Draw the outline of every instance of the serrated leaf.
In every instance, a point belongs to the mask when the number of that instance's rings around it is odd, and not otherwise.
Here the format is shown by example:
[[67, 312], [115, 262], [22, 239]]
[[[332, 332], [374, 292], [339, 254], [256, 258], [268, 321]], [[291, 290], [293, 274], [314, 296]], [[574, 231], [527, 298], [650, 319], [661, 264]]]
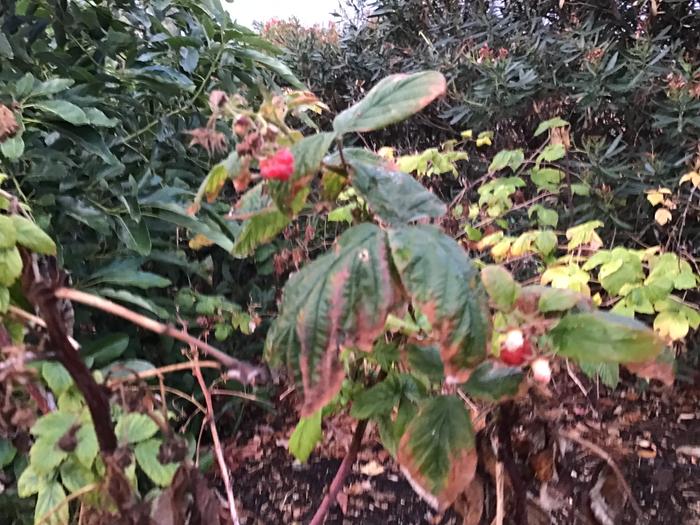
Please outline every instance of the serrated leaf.
[[487, 293], [492, 301], [499, 309], [507, 311], [511, 309], [519, 294], [520, 286], [506, 269], [501, 266], [495, 265], [488, 265], [481, 270], [481, 279]]
[[69, 388], [74, 383], [70, 375], [63, 365], [57, 362], [45, 362], [42, 366], [41, 372], [43, 378], [55, 396], [59, 396]]
[[438, 348], [431, 346], [421, 346], [414, 344], [407, 345], [408, 361], [412, 371], [417, 372], [425, 376], [429, 381], [437, 383], [441, 382], [444, 378], [444, 366], [442, 362]]
[[322, 410], [320, 409], [311, 415], [300, 419], [295, 429], [290, 437], [288, 446], [291, 454], [300, 462], [305, 463], [318, 442], [322, 440], [322, 430], [321, 426], [322, 418]]
[[86, 468], [91, 468], [93, 463], [97, 456], [98, 452], [98, 442], [93, 423], [84, 423], [76, 433], [77, 444], [74, 453], [78, 461]]
[[518, 149], [514, 150], [502, 150], [495, 155], [488, 169], [489, 173], [493, 173], [509, 166], [514, 173], [524, 162], [524, 154], [522, 149]]
[[360, 132], [374, 131], [405, 119], [421, 110], [436, 98], [444, 94], [446, 90], [446, 81], [442, 74], [434, 71], [427, 71], [413, 74], [399, 74], [391, 75], [383, 79], [373, 87], [361, 101], [337, 115], [333, 123], [334, 130], [339, 133]]
[[267, 336], [265, 347], [267, 359], [277, 362], [285, 357], [288, 365], [303, 388], [304, 401], [301, 411], [302, 416], [307, 416], [326, 405], [340, 390], [344, 376], [344, 370], [340, 362], [340, 353], [343, 348], [357, 348], [369, 352], [376, 337], [383, 331], [386, 317], [398, 298], [389, 267], [385, 234], [374, 224], [361, 224], [350, 229], [338, 238], [332, 250], [308, 264], [290, 278], [284, 289], [284, 295], [279, 314]]
[[66, 488], [71, 492], [77, 491], [83, 487], [96, 481], [95, 476], [92, 471], [74, 458], [69, 458], [60, 466], [61, 481]]
[[474, 398], [492, 402], [498, 402], [507, 397], [511, 397], [516, 395], [524, 375], [521, 369], [517, 367], [510, 367], [491, 361], [486, 361], [474, 369], [468, 380], [462, 387], [467, 394]]
[[539, 165], [543, 161], [549, 162], [553, 162], [562, 158], [566, 155], [566, 150], [562, 144], [558, 143], [556, 144], [550, 144], [544, 148], [542, 152], [538, 156], [536, 160], [536, 164]]
[[37, 419], [37, 420], [31, 428], [31, 433], [38, 437], [45, 437], [56, 441], [66, 433], [78, 420], [76, 414], [59, 411], [55, 411], [44, 415]]
[[70, 102], [63, 100], [41, 100], [33, 103], [33, 106], [41, 111], [52, 114], [69, 123], [78, 126], [88, 124], [89, 122], [88, 118], [84, 111], [78, 106]]
[[369, 388], [363, 390], [354, 398], [350, 412], [351, 416], [357, 419], [366, 419], [389, 414], [398, 403], [402, 394], [401, 384], [396, 376], [392, 374], [383, 381]]
[[599, 363], [583, 361], [579, 361], [578, 364], [582, 371], [590, 378], [594, 380], [598, 377], [607, 386], [611, 388], [615, 388], [619, 382], [619, 365], [616, 363]]
[[436, 196], [409, 175], [398, 171], [392, 171], [386, 167], [360, 162], [353, 162], [351, 165], [353, 170], [351, 180], [353, 187], [366, 202], [371, 210], [385, 221], [392, 224], [406, 223], [423, 218], [437, 218], [443, 216], [447, 210], [445, 204]]
[[581, 361], [621, 363], [631, 363], [647, 361], [654, 358], [662, 351], [664, 344], [647, 326], [633, 319], [604, 312], [593, 312], [589, 313], [570, 313], [564, 316], [556, 326], [550, 331], [549, 336], [554, 346], [559, 354]]
[[294, 172], [291, 180], [297, 180], [301, 178], [314, 173], [320, 169], [321, 163], [329, 148], [336, 136], [336, 133], [323, 132], [305, 137], [291, 147], [291, 151], [294, 157]]
[[277, 210], [262, 212], [244, 221], [243, 228], [232, 249], [232, 254], [237, 257], [242, 258], [252, 255], [257, 247], [272, 240], [286, 228], [290, 221], [288, 216]]
[[653, 326], [660, 336], [668, 338], [672, 340], [681, 340], [687, 335], [690, 328], [688, 320], [681, 312], [669, 310], [670, 311], [664, 311], [659, 313], [654, 320]]
[[431, 337], [440, 347], [440, 353], [448, 380], [461, 382], [468, 377], [470, 369], [485, 356], [490, 330], [486, 294], [480, 281], [478, 272], [459, 244], [435, 227], [423, 225], [389, 230], [389, 243], [392, 257], [403, 285], [415, 306], [425, 314], [432, 327]]
[[560, 127], [569, 126], [570, 124], [566, 121], [558, 117], [554, 117], [554, 118], [541, 122], [538, 126], [534, 134], [535, 138], [536, 137], [548, 130], [553, 128]]
[[24, 498], [34, 495], [45, 488], [48, 484], [51, 478], [46, 474], [37, 472], [30, 462], [22, 472], [17, 482], [17, 492], [19, 497]]
[[415, 418], [409, 423], [401, 440], [398, 451], [398, 461], [414, 489], [435, 508], [443, 510], [453, 503], [472, 481], [476, 471], [477, 456], [474, 446], [475, 442], [470, 417], [461, 400], [454, 396], [438, 396], [422, 403]]
[[532, 169], [530, 172], [530, 177], [533, 183], [540, 189], [544, 189], [551, 192], [555, 192], [559, 190], [559, 185], [565, 174], [560, 170], [552, 168], [541, 168], [537, 167]]
[[61, 484], [56, 481], [52, 481], [45, 486], [38, 494], [35, 509], [34, 519], [36, 523], [42, 523], [42, 525], [68, 525], [69, 521], [69, 505], [62, 505], [56, 511], [55, 509], [65, 500], [66, 496], [65, 492]]
[[130, 444], [142, 442], [154, 436], [158, 430], [158, 426], [152, 418], [145, 414], [134, 412], [122, 415], [119, 419], [115, 427], [115, 433], [119, 442], [123, 444]]
[[30, 450], [30, 462], [37, 473], [49, 475], [53, 472], [67, 456], [66, 452], [57, 447], [57, 441], [63, 434], [54, 430], [51, 434], [44, 436], [38, 438], [32, 446]]
[[149, 440], [138, 443], [134, 450], [136, 460], [139, 466], [150, 479], [157, 485], [161, 487], [168, 486], [171, 482], [174, 474], [180, 464], [178, 463], [171, 463], [163, 464], [158, 460], [159, 450], [162, 440], [158, 439], [149, 439]]
[[40, 228], [33, 222], [25, 218], [18, 215], [13, 215], [12, 220], [16, 233], [17, 242], [32, 251], [41, 254], [52, 255], [56, 255], [56, 246], [53, 240]]

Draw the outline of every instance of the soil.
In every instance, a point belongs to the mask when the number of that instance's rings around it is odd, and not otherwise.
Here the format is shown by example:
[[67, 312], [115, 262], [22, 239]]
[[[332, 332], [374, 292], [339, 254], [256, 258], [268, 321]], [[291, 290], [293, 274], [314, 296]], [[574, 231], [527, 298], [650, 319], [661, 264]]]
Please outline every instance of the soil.
[[[700, 387], [677, 385], [673, 388], [635, 384], [630, 377], [613, 391], [580, 375], [574, 378], [561, 371], [547, 388], [531, 387], [527, 396], [517, 403], [518, 418], [511, 422], [514, 465], [526, 489], [527, 524], [619, 525], [636, 524], [700, 525]], [[233, 473], [234, 490], [244, 525], [305, 524], [310, 521], [350, 444], [353, 422], [343, 415], [324, 421], [324, 443], [316, 449], [306, 464], [296, 463], [285, 449], [296, 420], [290, 395], [278, 413], [261, 418], [227, 446], [226, 455]], [[375, 432], [370, 430], [337, 502], [325, 521], [326, 525], [396, 525], [440, 524], [463, 525], [491, 524], [496, 513], [495, 460], [489, 445], [493, 429], [491, 413], [479, 435], [480, 478], [485, 486], [481, 521], [466, 521], [452, 509], [439, 516], [412, 489], [389, 454], [381, 448]], [[514, 511], [516, 496], [505, 478], [505, 524], [516, 524]], [[620, 470], [642, 512], [638, 516], [625, 492], [624, 483], [602, 457], [607, 455]], [[567, 434], [579, 438], [579, 442], [561, 437]]]

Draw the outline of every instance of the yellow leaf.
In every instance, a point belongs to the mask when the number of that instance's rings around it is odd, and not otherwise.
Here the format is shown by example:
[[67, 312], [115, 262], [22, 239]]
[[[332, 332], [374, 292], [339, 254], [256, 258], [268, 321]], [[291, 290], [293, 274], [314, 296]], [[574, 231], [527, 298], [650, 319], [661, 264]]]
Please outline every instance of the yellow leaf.
[[394, 149], [390, 147], [383, 147], [379, 149], [378, 154], [381, 157], [385, 159], [390, 160], [394, 158]]
[[194, 250], [198, 250], [202, 248], [210, 246], [215, 243], [202, 234], [198, 234], [190, 240], [189, 243], [189, 247]]
[[671, 220], [672, 216], [671, 212], [665, 208], [658, 208], [655, 214], [655, 221], [662, 226], [666, 224]]
[[647, 200], [654, 206], [655, 206], [663, 202], [665, 198], [664, 195], [667, 194], [671, 194], [670, 190], [666, 188], [659, 188], [655, 190], [648, 190], [645, 192], [647, 195]]
[[466, 130], [461, 132], [461, 137], [465, 139], [472, 139], [473, 135], [473, 133], [471, 129], [470, 130]]
[[700, 174], [696, 171], [691, 171], [691, 172], [684, 174], [679, 181], [679, 185], [686, 183], [684, 182], [689, 182], [696, 188], [700, 187]]

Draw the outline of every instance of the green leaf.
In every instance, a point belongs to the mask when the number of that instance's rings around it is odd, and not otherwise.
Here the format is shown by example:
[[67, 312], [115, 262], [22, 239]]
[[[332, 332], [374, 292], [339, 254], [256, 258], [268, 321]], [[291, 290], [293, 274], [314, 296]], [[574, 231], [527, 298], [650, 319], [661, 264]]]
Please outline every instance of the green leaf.
[[530, 172], [530, 177], [533, 183], [541, 190], [543, 189], [551, 192], [555, 192], [559, 191], [559, 185], [564, 177], [565, 175], [561, 170], [550, 168], [541, 168], [537, 167], [532, 169]]
[[0, 215], [0, 249], [5, 249], [10, 248], [15, 246], [16, 242], [16, 235], [15, 228], [13, 222], [11, 218], [5, 215]]
[[56, 94], [69, 88], [76, 82], [72, 79], [60, 78], [53, 78], [42, 82], [35, 87], [32, 91], [32, 96], [48, 96]]
[[269, 55], [248, 47], [243, 48], [239, 47], [236, 51], [236, 54], [240, 56], [249, 58], [263, 65], [276, 74], [290, 85], [298, 89], [308, 89], [304, 85], [294, 74], [284, 62]]
[[322, 410], [320, 409], [311, 415], [300, 419], [295, 429], [290, 437], [288, 445], [290, 453], [300, 462], [305, 463], [316, 446], [322, 439], [322, 430], [321, 426], [322, 418]]
[[150, 439], [137, 444], [134, 451], [137, 463], [147, 476], [158, 486], [163, 487], [170, 485], [173, 476], [180, 465], [179, 463], [172, 463], [162, 464], [158, 459], [159, 449], [163, 440], [157, 439]]
[[10, 440], [4, 438], [0, 438], [0, 469], [4, 468], [12, 463], [16, 455], [17, 451]]
[[392, 374], [383, 381], [367, 389], [362, 390], [354, 399], [350, 412], [351, 416], [357, 419], [366, 419], [378, 416], [390, 414], [394, 407], [398, 404], [402, 394], [401, 384], [395, 374]]
[[446, 81], [442, 74], [434, 71], [427, 71], [408, 75], [404, 74], [391, 75], [383, 79], [373, 87], [361, 101], [336, 116], [333, 123], [334, 130], [339, 133], [360, 132], [374, 131], [405, 119], [421, 110], [446, 91]]
[[468, 486], [474, 477], [477, 461], [474, 435], [469, 415], [462, 402], [457, 396], [439, 396], [421, 403], [418, 413], [409, 424], [400, 442], [398, 453], [398, 461], [414, 488], [435, 508], [444, 509], [451, 505]]
[[518, 296], [520, 291], [520, 286], [506, 269], [501, 266], [495, 265], [488, 265], [481, 270], [481, 279], [488, 295], [499, 310], [510, 311]]
[[409, 400], [406, 396], [401, 396], [395, 420], [390, 416], [378, 416], [376, 420], [383, 446], [386, 448], [395, 459], [397, 455], [399, 442], [404, 434], [408, 423], [414, 419], [417, 411], [415, 404]]
[[0, 314], [4, 314], [8, 311], [10, 304], [10, 293], [8, 288], [0, 288]]
[[57, 397], [70, 388], [73, 383], [73, 381], [70, 375], [63, 365], [57, 362], [44, 362], [41, 371], [43, 378], [53, 393]]
[[543, 161], [549, 162], [553, 162], [562, 159], [566, 154], [566, 150], [562, 144], [556, 143], [558, 144], [551, 144], [545, 147], [541, 153], [537, 157], [536, 161], [537, 167]]
[[524, 162], [524, 154], [522, 149], [517, 149], [515, 150], [503, 150], [497, 153], [493, 159], [488, 169], [489, 173], [493, 173], [509, 166], [514, 173]]
[[542, 313], [546, 313], [570, 310], [584, 299], [582, 295], [567, 289], [543, 287], [538, 302], [538, 310]]
[[93, 423], [87, 423], [82, 425], [76, 433], [77, 444], [74, 453], [78, 461], [86, 468], [91, 468], [93, 463], [97, 456], [98, 452], [98, 443], [96, 434]]
[[34, 495], [45, 488], [49, 483], [51, 477], [44, 473], [40, 473], [35, 470], [33, 465], [30, 462], [22, 472], [17, 482], [17, 492], [19, 497], [24, 498]]
[[83, 345], [81, 353], [86, 357], [91, 358], [94, 366], [99, 367], [104, 366], [117, 359], [124, 353], [128, 346], [129, 342], [129, 336], [122, 333], [113, 333], [92, 341]]
[[0, 56], [1, 56], [10, 60], [14, 58], [14, 53], [11, 45], [4, 32], [0, 32]]
[[119, 260], [95, 272], [90, 276], [89, 281], [91, 285], [102, 284], [106, 283], [137, 287], [143, 289], [147, 289], [155, 287], [160, 288], [166, 287], [171, 285], [171, 281], [159, 275], [149, 272], [143, 271], [138, 269], [138, 261], [126, 260]]
[[605, 385], [611, 388], [615, 388], [619, 382], [619, 365], [616, 363], [594, 363], [596, 362], [579, 361], [579, 366], [584, 373], [590, 378], [595, 380], [598, 376]]
[[272, 240], [286, 228], [290, 221], [289, 217], [278, 210], [273, 210], [264, 212], [247, 219], [243, 224], [243, 229], [232, 248], [231, 252], [235, 257], [244, 258], [252, 255], [257, 247]]
[[542, 256], [546, 257], [550, 255], [557, 247], [558, 241], [556, 234], [551, 230], [546, 230], [538, 232], [535, 238], [535, 245]]
[[556, 227], [558, 222], [558, 213], [554, 210], [550, 209], [538, 204], [538, 205], [533, 206], [528, 209], [528, 217], [532, 218], [532, 215], [536, 213], [538, 221], [541, 226], [547, 226]]
[[95, 474], [74, 458], [68, 458], [61, 466], [60, 471], [62, 484], [71, 492], [75, 492], [88, 485], [96, 481]]
[[115, 216], [115, 220], [117, 225], [117, 235], [127, 248], [134, 251], [143, 256], [147, 256], [151, 253], [152, 244], [149, 231], [145, 221], [137, 223], [128, 217], [124, 219], [119, 216]]
[[321, 167], [321, 163], [329, 148], [336, 136], [336, 133], [324, 132], [305, 137], [291, 147], [291, 151], [294, 157], [294, 173], [291, 180], [297, 180], [308, 175], [316, 173]]
[[106, 163], [111, 166], [118, 166], [120, 162], [109, 149], [106, 145], [102, 136], [91, 127], [83, 126], [75, 126], [68, 124], [57, 124], [51, 125], [62, 135], [71, 141], [77, 146], [92, 154], [96, 155]]
[[59, 411], [54, 411], [39, 417], [31, 428], [31, 433], [38, 437], [45, 437], [56, 441], [66, 433], [78, 420], [76, 414]]
[[421, 346], [414, 344], [410, 344], [406, 347], [408, 355], [408, 361], [412, 371], [422, 374], [430, 381], [436, 383], [440, 383], [444, 378], [444, 366], [442, 362], [438, 348], [431, 346]]
[[24, 153], [25, 145], [21, 135], [19, 133], [13, 137], [5, 139], [0, 145], [0, 150], [6, 159], [10, 160], [15, 160], [21, 157]]
[[604, 312], [593, 312], [589, 313], [570, 313], [564, 316], [548, 335], [559, 354], [581, 361], [621, 363], [633, 363], [651, 360], [662, 351], [664, 344], [648, 327], [636, 320]]
[[135, 412], [131, 412], [121, 416], [118, 421], [115, 427], [115, 433], [119, 442], [123, 444], [130, 444], [142, 442], [154, 436], [158, 431], [158, 426], [152, 418], [145, 414]]
[[393, 260], [403, 285], [414, 305], [425, 314], [432, 327], [432, 336], [438, 344], [448, 380], [462, 382], [468, 377], [470, 369], [486, 355], [487, 342], [490, 336], [489, 315], [486, 294], [480, 281], [478, 272], [460, 245], [433, 226], [424, 225], [389, 230], [389, 243]]
[[52, 255], [56, 255], [56, 246], [53, 240], [33, 222], [25, 218], [18, 215], [12, 215], [12, 220], [16, 233], [17, 242], [32, 251], [39, 254]]
[[38, 438], [30, 449], [30, 462], [38, 473], [43, 474], [51, 474], [67, 456], [66, 452], [58, 448], [57, 441], [62, 435], [54, 431], [51, 435]]
[[82, 109], [73, 103], [63, 100], [43, 100], [33, 103], [33, 106], [41, 111], [53, 114], [54, 115], [69, 123], [77, 126], [84, 125], [89, 123], [88, 117]]
[[554, 117], [554, 118], [541, 122], [538, 126], [534, 134], [535, 138], [536, 137], [548, 130], [554, 128], [567, 126], [571, 125], [566, 121], [558, 117]]
[[44, 525], [68, 525], [69, 521], [69, 505], [61, 505], [59, 509], [54, 511], [55, 508], [65, 500], [66, 496], [65, 492], [61, 484], [55, 480], [46, 485], [38, 494], [35, 510], [34, 520], [36, 524], [40, 522]]
[[102, 111], [98, 109], [93, 107], [83, 109], [90, 124], [94, 126], [101, 127], [107, 127], [112, 128], [119, 124], [119, 119], [113, 118], [108, 118]]
[[462, 387], [467, 394], [477, 399], [493, 402], [498, 402], [507, 397], [515, 396], [524, 377], [522, 370], [517, 367], [510, 367], [491, 361], [486, 361], [481, 364], [473, 371], [468, 380]]
[[100, 296], [120, 302], [129, 303], [144, 309], [154, 314], [161, 319], [169, 319], [171, 314], [165, 309], [160, 307], [150, 300], [126, 290], [116, 290], [109, 288], [97, 288], [90, 291]]
[[161, 65], [154, 65], [128, 71], [137, 78], [153, 82], [162, 86], [179, 89], [189, 92], [194, 91], [195, 85], [193, 81], [187, 76], [167, 66]]
[[284, 357], [299, 383], [303, 385], [304, 402], [301, 411], [302, 416], [308, 416], [324, 406], [339, 392], [345, 374], [340, 359], [342, 348], [356, 348], [370, 351], [377, 336], [382, 333], [387, 315], [399, 298], [390, 272], [385, 235], [376, 225], [362, 224], [348, 230], [338, 238], [333, 249], [305, 266], [290, 278], [286, 285], [279, 314], [268, 334], [265, 345], [267, 359], [277, 363]]
[[353, 162], [351, 165], [353, 169], [351, 179], [354, 189], [365, 199], [371, 210], [385, 221], [394, 224], [406, 223], [424, 218], [437, 218], [443, 216], [447, 210], [445, 204], [437, 197], [409, 175], [396, 171], [391, 171], [384, 167], [361, 162]]

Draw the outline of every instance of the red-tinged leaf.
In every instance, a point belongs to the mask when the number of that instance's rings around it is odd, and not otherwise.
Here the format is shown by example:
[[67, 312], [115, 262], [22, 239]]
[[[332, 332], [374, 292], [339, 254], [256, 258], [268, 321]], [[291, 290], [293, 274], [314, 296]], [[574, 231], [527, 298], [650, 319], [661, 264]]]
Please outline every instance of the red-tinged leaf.
[[377, 336], [382, 333], [386, 317], [399, 299], [398, 287], [392, 279], [388, 258], [385, 234], [375, 225], [362, 224], [347, 231], [338, 239], [334, 248], [292, 276], [285, 287], [279, 315], [268, 334], [266, 342], [266, 358], [274, 362], [284, 360], [303, 389], [304, 400], [301, 410], [302, 417], [310, 415], [327, 404], [338, 392], [345, 376], [339, 357], [344, 348], [355, 348], [369, 352]]
[[462, 492], [467, 488], [474, 478], [477, 462], [477, 455], [474, 445], [474, 435], [469, 415], [462, 401], [454, 396], [438, 396], [422, 403], [416, 416], [408, 426], [400, 442], [398, 452], [398, 460], [404, 473], [416, 492], [435, 508], [443, 510], [453, 503]]
[[443, 75], [433, 70], [412, 74], [397, 74], [388, 76], [375, 85], [360, 102], [342, 112], [335, 119], [332, 126], [337, 133], [362, 132], [377, 130], [405, 119], [421, 110], [446, 91], [446, 81]]
[[438, 344], [448, 382], [464, 382], [469, 376], [471, 368], [480, 362], [486, 354], [487, 344], [490, 338], [490, 322], [486, 295], [479, 279], [479, 274], [463, 250], [455, 241], [433, 226], [416, 226], [389, 230], [389, 241], [392, 257], [403, 285], [413, 302], [426, 316], [432, 327], [431, 338]]

